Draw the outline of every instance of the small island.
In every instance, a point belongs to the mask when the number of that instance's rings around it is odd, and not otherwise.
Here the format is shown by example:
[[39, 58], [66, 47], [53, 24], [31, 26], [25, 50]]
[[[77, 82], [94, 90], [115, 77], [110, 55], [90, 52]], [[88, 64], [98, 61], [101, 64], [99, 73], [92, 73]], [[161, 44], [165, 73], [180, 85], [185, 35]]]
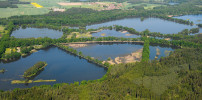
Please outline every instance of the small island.
[[29, 78], [34, 77], [41, 71], [45, 68], [46, 65], [47, 67], [47, 63], [45, 62], [39, 61], [41, 62], [38, 62], [33, 66], [25, 71], [23, 77], [25, 78]]
[[0, 70], [0, 73], [4, 73], [6, 70], [4, 68]]

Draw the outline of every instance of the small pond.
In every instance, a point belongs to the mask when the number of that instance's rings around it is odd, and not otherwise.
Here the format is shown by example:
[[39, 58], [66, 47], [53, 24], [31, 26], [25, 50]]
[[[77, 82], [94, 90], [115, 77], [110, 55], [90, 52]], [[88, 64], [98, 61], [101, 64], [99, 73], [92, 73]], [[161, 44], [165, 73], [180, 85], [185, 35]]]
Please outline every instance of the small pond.
[[63, 33], [64, 32], [56, 30], [45, 28], [28, 28], [22, 29], [24, 28], [20, 28], [12, 32], [11, 36], [14, 36], [16, 38], [36, 38], [43, 37], [41, 38], [48, 37], [53, 39], [57, 39], [61, 37], [62, 37]]

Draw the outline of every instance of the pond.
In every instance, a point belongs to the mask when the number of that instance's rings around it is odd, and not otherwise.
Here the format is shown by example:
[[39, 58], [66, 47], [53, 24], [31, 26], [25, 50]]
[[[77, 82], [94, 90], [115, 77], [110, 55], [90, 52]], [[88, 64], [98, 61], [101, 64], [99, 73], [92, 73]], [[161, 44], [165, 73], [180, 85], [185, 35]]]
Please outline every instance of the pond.
[[43, 37], [41, 38], [48, 37], [53, 39], [57, 39], [61, 37], [62, 37], [63, 33], [64, 32], [56, 30], [45, 28], [28, 28], [22, 29], [24, 28], [19, 28], [19, 29], [12, 32], [11, 36], [14, 36], [16, 38], [36, 38]]
[[201, 23], [202, 25], [202, 14], [198, 14], [200, 15], [190, 15], [176, 16], [172, 18], [176, 18], [186, 20], [193, 21], [194, 24], [200, 24]]
[[[58, 83], [73, 83], [74, 81], [91, 80], [95, 80], [100, 78], [105, 74], [107, 70], [104, 68], [88, 62], [88, 61], [84, 59], [80, 59], [79, 57], [75, 56], [72, 55], [56, 47], [49, 47], [51, 48], [44, 49], [34, 53], [29, 56], [20, 59], [14, 62], [6, 63], [0, 63], [0, 69], [4, 68], [8, 71], [3, 74], [4, 73], [0, 73], [0, 90], [8, 90], [16, 88], [25, 88], [42, 85], [46, 84], [47, 85], [52, 85]], [[39, 61], [44, 61], [48, 64], [42, 72], [37, 76], [33, 79], [36, 80], [40, 79], [47, 80], [56, 79], [56, 82], [35, 83], [25, 84], [11, 84], [12, 79], [13, 80], [23, 80], [22, 75], [23, 75], [25, 70], [26, 70]]]
[[111, 36], [116, 37], [131, 38], [133, 38], [142, 37], [139, 35], [130, 34], [129, 32], [125, 31], [126, 32], [121, 32], [114, 30], [103, 30], [101, 31], [96, 33], [92, 33], [92, 36], [95, 37], [107, 37]]
[[[196, 25], [193, 26], [197, 27], [196, 24], [202, 24], [202, 14], [198, 14], [200, 15], [190, 15], [176, 16], [172, 18], [176, 18], [185, 20], [194, 21], [192, 22]], [[200, 28], [199, 31], [199, 33], [202, 33], [202, 28]]]
[[181, 32], [184, 29], [188, 29], [195, 28], [198, 26], [193, 26], [181, 24], [170, 21], [165, 20], [157, 18], [145, 18], [142, 22], [140, 18], [124, 18], [126, 19], [122, 19], [111, 21], [105, 22], [103, 23], [90, 25], [86, 26], [86, 29], [96, 29], [100, 27], [107, 26], [119, 25], [124, 26], [131, 28], [133, 28], [137, 30], [138, 31], [143, 31], [147, 29], [151, 31], [152, 32], [159, 32], [163, 34], [168, 34]]
[[[143, 46], [143, 45], [138, 44], [134, 43], [122, 43], [124, 44], [116, 43], [107, 43], [103, 44], [99, 43], [100, 44], [88, 44], [86, 47], [76, 48], [77, 50], [82, 52], [84, 55], [89, 56], [96, 58], [100, 60], [107, 60], [108, 57], [109, 59], [109, 57], [113, 59], [119, 56], [119, 57], [123, 56], [128, 55], [144, 47]], [[150, 47], [150, 58], [151, 60], [155, 59], [156, 53], [156, 51], [157, 47], [160, 51], [160, 54], [157, 59], [160, 59], [160, 57], [164, 57], [168, 55], [170, 51], [173, 51], [174, 49], [170, 47], [151, 46]]]

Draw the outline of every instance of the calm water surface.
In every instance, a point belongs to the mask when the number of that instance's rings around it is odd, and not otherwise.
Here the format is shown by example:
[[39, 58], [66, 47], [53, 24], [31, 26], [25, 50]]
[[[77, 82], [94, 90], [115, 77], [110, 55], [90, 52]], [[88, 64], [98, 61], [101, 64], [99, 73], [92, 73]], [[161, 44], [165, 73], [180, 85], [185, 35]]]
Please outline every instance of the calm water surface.
[[10, 35], [15, 37], [18, 38], [36, 38], [43, 37], [41, 38], [48, 37], [53, 39], [57, 39], [61, 37], [62, 37], [63, 34], [62, 31], [55, 30], [46, 28], [28, 28], [24, 29], [20, 28], [18, 30], [12, 31], [14, 32]]
[[[84, 55], [89, 56], [96, 58], [100, 60], [107, 60], [107, 58], [111, 57], [113, 59], [119, 56], [119, 57], [122, 56], [128, 55], [144, 47], [142, 46], [144, 45], [134, 44], [135, 43], [131, 44], [126, 43], [122, 44], [110, 43], [112, 44], [89, 44], [88, 46], [80, 48], [77, 48], [77, 50], [82, 52]], [[159, 48], [160, 50], [160, 56], [159, 54], [158, 59], [160, 59], [160, 57], [164, 57], [167, 56], [167, 52], [165, 51], [171, 51], [175, 50], [170, 47], [151, 46], [150, 47], [150, 58], [151, 60], [155, 59], [156, 53], [156, 48]]]
[[172, 17], [175, 18], [186, 20], [189, 20], [194, 22], [194, 24], [198, 24], [202, 23], [202, 14], [198, 14], [200, 15], [187, 15]]
[[[0, 63], [0, 69], [4, 68], [9, 71], [3, 73], [5, 74], [0, 73], [0, 90], [7, 90], [17, 88], [26, 88], [34, 86], [37, 86], [45, 84], [48, 85], [52, 85], [58, 83], [63, 83], [63, 82], [67, 83], [71, 83], [75, 81], [89, 80], [93, 80], [101, 78], [106, 72], [107, 70], [94, 64], [90, 63], [86, 60], [85, 59], [81, 59], [78, 57], [71, 55], [64, 51], [56, 47], [51, 47], [51, 48], [44, 50], [40, 50], [30, 55], [25, 58], [22, 58], [14, 62], [8, 63]], [[27, 84], [29, 85], [21, 84], [11, 84], [12, 79], [13, 80], [19, 80], [23, 79], [21, 75], [23, 75], [24, 71], [32, 66], [36, 63], [39, 61], [46, 61], [48, 65], [45, 68], [39, 75], [34, 78], [34, 80], [41, 79], [45, 80], [56, 79], [56, 82], [35, 83]]]
[[182, 31], [184, 29], [188, 29], [195, 28], [198, 26], [193, 26], [181, 24], [165, 20], [164, 20], [157, 18], [145, 18], [144, 21], [141, 21], [140, 18], [126, 18], [124, 19], [116, 20], [102, 23], [98, 24], [94, 24], [92, 25], [86, 26], [86, 29], [97, 29], [97, 28], [105, 26], [120, 25], [136, 29], [138, 31], [143, 31], [147, 29], [148, 29], [152, 32], [159, 32], [165, 34], [177, 33]]

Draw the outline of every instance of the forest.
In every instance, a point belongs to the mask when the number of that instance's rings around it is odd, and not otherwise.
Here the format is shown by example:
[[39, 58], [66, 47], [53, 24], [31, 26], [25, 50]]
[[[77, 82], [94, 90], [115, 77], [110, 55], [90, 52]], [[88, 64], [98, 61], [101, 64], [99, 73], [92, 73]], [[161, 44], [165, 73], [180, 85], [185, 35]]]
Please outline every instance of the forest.
[[[126, 27], [117, 25], [99, 28], [102, 29], [106, 29], [120, 31], [127, 31], [131, 34], [141, 35], [137, 38], [110, 37], [99, 37], [77, 38], [76, 35], [72, 35], [71, 38], [65, 38], [73, 32], [77, 32], [81, 33], [92, 31], [96, 31], [99, 29], [90, 29], [86, 30], [86, 26], [91, 24], [100, 23], [123, 18], [137, 17], [141, 17], [141, 21], [149, 17], [154, 17], [186, 25], [195, 25], [192, 21], [168, 17], [168, 15], [179, 16], [179, 15], [198, 14], [202, 14], [202, 8], [194, 5], [202, 3], [198, 0], [164, 0], [164, 2], [159, 2], [155, 0], [147, 0], [147, 2], [154, 3], [162, 3], [177, 2], [179, 5], [157, 7], [151, 10], [138, 9], [132, 10], [108, 10], [98, 11], [87, 8], [72, 8], [62, 12], [54, 12], [52, 11], [47, 14], [41, 15], [32, 15], [14, 16], [7, 18], [0, 18], [0, 24], [5, 27], [0, 38], [0, 56], [1, 60], [17, 60], [22, 56], [31, 54], [33, 49], [39, 50], [51, 46], [55, 46], [81, 59], [85, 59], [90, 63], [96, 64], [97, 66], [107, 68], [106, 74], [99, 79], [93, 80], [84, 80], [80, 82], [76, 81], [72, 83], [59, 83], [52, 85], [42, 85], [29, 88], [16, 88], [12, 90], [5, 90], [7, 91], [0, 90], [0, 100], [27, 100], [31, 99], [40, 100], [50, 100], [54, 99], [62, 100], [66, 99], [77, 100], [101, 99], [114, 100], [130, 100], [139, 99], [162, 100], [166, 100], [170, 99], [177, 100], [200, 100], [202, 96], [202, 34], [198, 34], [202, 25], [198, 24], [199, 27], [190, 29], [185, 29], [175, 34], [163, 34], [159, 32], [150, 32], [148, 29], [141, 32], [137, 31], [133, 28]], [[134, 41], [143, 43], [142, 57], [140, 62], [126, 63], [111, 65], [107, 62], [103, 63], [101, 60], [95, 59], [89, 56], [85, 56], [82, 52], [61, 44], [63, 43], [86, 42], [89, 41], [94, 42], [99, 41], [129, 42]], [[13, 31], [21, 28], [31, 27], [40, 28], [48, 28], [62, 31], [63, 35], [61, 38], [53, 39], [47, 37], [43, 38], [16, 38], [11, 35]], [[162, 57], [158, 60], [150, 60], [150, 46], [154, 45], [166, 47], [175, 47], [176, 49], [170, 52], [168, 57]], [[34, 76], [46, 66], [47, 62], [38, 62], [24, 72], [24, 77], [27, 78]], [[142, 0], [108, 0], [106, 1], [124, 2], [126, 1], [134, 3], [142, 3]], [[17, 47], [21, 48], [21, 52], [11, 51], [10, 55], [4, 52], [9, 48], [17, 49]], [[0, 0], [0, 8], [1, 6], [1, 2], [6, 3], [2, 6], [8, 7], [13, 6], [12, 0], [4, 2]], [[72, 29], [68, 26], [78, 26], [80, 29]], [[170, 38], [172, 40], [159, 39], [155, 37]], [[0, 69], [0, 74], [6, 71], [5, 69]], [[78, 2], [78, 0], [72, 0], [70, 1]], [[42, 47], [36, 48], [39, 44]], [[98, 0], [89, 0], [93, 2]]]

